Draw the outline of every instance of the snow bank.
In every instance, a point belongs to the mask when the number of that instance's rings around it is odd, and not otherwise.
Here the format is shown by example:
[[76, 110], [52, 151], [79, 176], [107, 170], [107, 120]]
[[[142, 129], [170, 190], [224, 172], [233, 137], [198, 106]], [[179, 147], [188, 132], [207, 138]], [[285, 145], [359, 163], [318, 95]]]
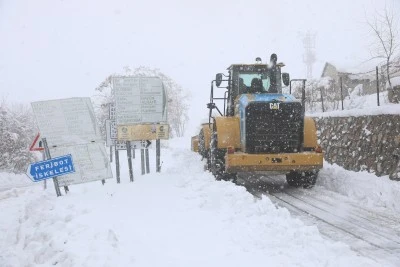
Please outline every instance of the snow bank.
[[2, 172], [0, 172], [0, 191], [7, 189], [18, 187], [29, 186], [35, 185], [35, 183], [30, 180], [25, 174], [17, 174]]
[[307, 113], [307, 115], [314, 117], [338, 117], [361, 116], [372, 115], [395, 114], [400, 114], [400, 104], [386, 103], [387, 96], [387, 92], [383, 92], [385, 93], [380, 93], [380, 102], [381, 106], [377, 106], [377, 98], [376, 94], [356, 97], [350, 98], [345, 99], [344, 104], [345, 110], [338, 110], [325, 112], [321, 112]]
[[372, 262], [355, 254], [346, 245], [326, 240], [321, 237], [316, 227], [305, 226], [300, 220], [292, 218], [286, 209], [278, 208], [267, 198], [257, 200], [243, 188], [229, 182], [215, 181], [211, 174], [205, 173], [199, 156], [181, 147], [189, 147], [189, 140], [178, 139], [169, 141], [170, 150], [162, 150], [163, 168], [161, 174], [139, 175], [139, 163], [135, 160], [135, 182], [130, 184], [124, 157], [121, 152], [122, 174], [120, 185], [109, 179], [103, 187], [100, 182], [72, 186], [68, 195], [56, 199], [52, 186], [45, 192], [39, 187], [16, 189], [0, 192], [0, 209], [5, 216], [1, 216], [0, 231], [5, 234], [0, 235], [0, 266], [145, 266], [250, 266], [254, 265], [275, 266], [374, 266]]
[[324, 164], [324, 168], [320, 172], [317, 184], [330, 190], [352, 198], [362, 205], [376, 208], [378, 207], [391, 209], [396, 212], [400, 212], [400, 183], [389, 179], [388, 176], [377, 177], [376, 175], [363, 171], [358, 172], [348, 171], [341, 167], [335, 164], [332, 165], [325, 161]]
[[[392, 86], [392, 87], [400, 85], [400, 76], [398, 77], [394, 77], [390, 79]], [[387, 83], [387, 87], [389, 87], [389, 83]]]

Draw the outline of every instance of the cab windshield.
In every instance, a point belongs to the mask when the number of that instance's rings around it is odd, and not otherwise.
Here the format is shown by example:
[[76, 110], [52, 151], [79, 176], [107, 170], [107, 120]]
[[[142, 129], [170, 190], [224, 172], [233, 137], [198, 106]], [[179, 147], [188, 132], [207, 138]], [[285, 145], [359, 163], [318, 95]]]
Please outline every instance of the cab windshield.
[[239, 83], [240, 93], [259, 93], [268, 92], [268, 90], [270, 86], [270, 79], [266, 73], [239, 73]]

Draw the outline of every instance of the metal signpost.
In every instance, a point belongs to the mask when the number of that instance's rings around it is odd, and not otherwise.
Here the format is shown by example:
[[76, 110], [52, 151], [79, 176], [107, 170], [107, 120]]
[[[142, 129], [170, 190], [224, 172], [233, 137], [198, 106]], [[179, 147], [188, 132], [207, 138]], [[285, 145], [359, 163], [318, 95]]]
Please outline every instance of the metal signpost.
[[[169, 126], [167, 123], [167, 104], [164, 86], [160, 78], [156, 77], [121, 77], [113, 77], [112, 81], [115, 99], [115, 116], [117, 131], [117, 139], [121, 141], [131, 141], [130, 146], [141, 149], [141, 170], [143, 174], [150, 172], [149, 155], [148, 147], [151, 140], [157, 140], [156, 152], [156, 169], [158, 173], [161, 167], [160, 160], [160, 139], [169, 139]], [[137, 146], [135, 141], [141, 141], [142, 144]], [[142, 140], [146, 140], [149, 143], [144, 145]]]
[[156, 142], [156, 172], [160, 172], [161, 171], [160, 156], [160, 139], [157, 139]]
[[149, 152], [148, 148], [146, 148], [144, 149], [145, 153], [146, 169], [146, 173], [150, 173], [149, 158]]
[[[45, 151], [45, 156], [48, 158], [46, 159], [51, 159], [51, 157], [47, 142], [46, 138], [43, 138], [42, 140]], [[61, 192], [59, 186], [59, 184], [56, 176], [55, 178], [54, 176], [53, 181], [57, 197], [61, 196]]]
[[128, 165], [129, 169], [130, 181], [133, 182], [134, 180], [133, 174], [132, 155], [132, 149], [136, 149], [135, 145], [128, 141], [119, 141], [117, 138], [117, 129], [115, 119], [115, 104], [109, 104], [109, 109], [110, 119], [107, 119], [105, 124], [106, 130], [106, 145], [110, 147], [110, 162], [112, 162], [112, 147], [115, 146], [116, 169], [117, 179], [117, 183], [120, 183], [120, 173], [119, 154], [119, 150], [126, 150], [127, 152]]
[[145, 161], [144, 150], [145, 149], [141, 148], [141, 174], [144, 175], [145, 173]]
[[379, 91], [379, 81], [378, 70], [378, 66], [376, 66], [376, 76], [377, 92], [377, 105], [380, 106]]
[[132, 142], [128, 141], [126, 143], [127, 154], [128, 162], [129, 174], [130, 178], [130, 182], [133, 182], [134, 181], [133, 172], [132, 164], [131, 149], [131, 143]]
[[119, 155], [119, 150], [117, 149], [115, 149], [115, 156], [116, 172], [116, 177], [117, 183], [120, 183], [120, 170]]

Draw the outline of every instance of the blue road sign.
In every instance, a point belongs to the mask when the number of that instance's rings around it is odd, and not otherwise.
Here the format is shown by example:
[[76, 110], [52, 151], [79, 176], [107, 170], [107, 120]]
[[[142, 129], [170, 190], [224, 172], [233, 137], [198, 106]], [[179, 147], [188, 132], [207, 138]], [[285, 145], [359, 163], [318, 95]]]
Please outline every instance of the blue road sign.
[[75, 172], [71, 154], [68, 155], [57, 157], [47, 160], [33, 163], [28, 167], [27, 174], [31, 180], [35, 182], [51, 178], [58, 176], [64, 175]]

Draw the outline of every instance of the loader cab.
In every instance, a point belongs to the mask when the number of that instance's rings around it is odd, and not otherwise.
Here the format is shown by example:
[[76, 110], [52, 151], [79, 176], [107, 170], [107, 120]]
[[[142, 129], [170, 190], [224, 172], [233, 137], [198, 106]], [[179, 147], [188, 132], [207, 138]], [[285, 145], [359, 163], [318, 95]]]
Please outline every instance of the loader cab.
[[241, 94], [264, 93], [268, 93], [271, 84], [271, 80], [268, 72], [267, 65], [257, 64], [259, 65], [233, 65], [228, 68], [232, 81], [231, 93], [235, 97]]
[[[258, 59], [256, 64], [233, 64], [228, 69], [228, 76], [221, 73], [216, 74], [215, 84], [218, 88], [223, 81], [229, 84], [225, 87], [227, 90], [224, 97], [218, 99], [224, 99], [224, 116], [234, 116], [234, 109], [235, 103], [234, 103], [238, 96], [245, 94], [266, 94], [271, 93], [278, 94], [282, 94], [282, 80], [285, 86], [289, 85], [290, 78], [288, 73], [281, 73], [281, 68], [285, 65], [282, 63], [277, 63], [277, 58], [276, 54], [271, 54], [270, 63], [269, 65], [265, 64], [260, 64]], [[215, 100], [219, 98], [215, 98], [214, 99], [213, 87], [212, 85], [210, 101], [210, 106], [212, 110], [216, 105], [211, 103]]]
[[227, 111], [228, 115], [233, 115], [233, 109], [235, 99], [240, 95], [245, 94], [255, 94], [278, 93], [282, 93], [281, 68], [283, 64], [270, 67], [265, 64], [233, 64], [228, 69], [230, 78], [230, 82], [227, 107]]

